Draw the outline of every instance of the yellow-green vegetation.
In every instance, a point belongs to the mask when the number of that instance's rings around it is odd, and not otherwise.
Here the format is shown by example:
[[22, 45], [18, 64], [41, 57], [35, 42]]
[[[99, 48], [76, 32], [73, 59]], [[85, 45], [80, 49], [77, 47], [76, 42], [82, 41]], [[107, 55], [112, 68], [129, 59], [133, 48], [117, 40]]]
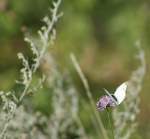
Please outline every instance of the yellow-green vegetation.
[[[85, 133], [89, 133], [89, 138], [100, 139], [94, 126], [95, 122], [89, 113], [91, 110], [88, 98], [86, 94], [81, 80], [77, 74], [70, 59], [70, 53], [73, 52], [76, 56], [82, 70], [88, 81], [94, 100], [97, 101], [99, 96], [103, 95], [103, 87], [113, 91], [116, 86], [122, 82], [127, 80], [131, 77], [131, 73], [139, 66], [139, 62], [134, 58], [137, 52], [136, 48], [134, 46], [138, 39], [141, 41], [141, 46], [145, 53], [147, 69], [140, 95], [140, 112], [137, 117], [138, 124], [137, 129], [132, 136], [131, 139], [149, 139], [150, 135], [150, 105], [149, 100], [150, 96], [149, 92], [150, 88], [150, 73], [149, 69], [150, 57], [150, 17], [149, 12], [150, 2], [147, 0], [73, 0], [63, 0], [60, 9], [65, 13], [57, 25], [57, 37], [55, 41], [55, 45], [47, 50], [54, 57], [59, 76], [54, 77], [57, 81], [60, 76], [62, 80], [67, 80], [61, 74], [65, 74], [69, 75], [69, 81], [61, 84], [64, 86], [59, 87], [58, 83], [55, 83], [56, 87], [62, 88], [63, 92], [71, 88], [75, 88], [78, 95], [79, 103], [79, 116], [85, 129]], [[49, 13], [48, 7], [51, 7], [52, 0], [1, 0], [0, 3], [0, 70], [0, 90], [9, 91], [23, 89], [14, 82], [20, 77], [19, 71], [21, 68], [21, 64], [17, 57], [17, 52], [22, 52], [31, 65], [33, 61], [31, 60], [32, 54], [28, 45], [24, 41], [24, 34], [31, 34], [36, 37], [36, 32], [43, 24], [40, 20]], [[44, 82], [43, 88], [38, 89], [33, 96], [33, 92], [29, 92], [29, 100], [25, 100], [28, 110], [29, 108], [28, 103], [30, 100], [33, 107], [33, 111], [40, 111], [47, 117], [53, 113], [52, 98], [53, 92], [57, 92], [59, 95], [59, 90], [56, 90]], [[47, 70], [51, 69], [47, 63], [41, 66], [37, 71], [37, 73], [33, 79], [33, 86], [37, 86], [36, 85], [43, 72], [47, 74]], [[100, 114], [101, 115], [104, 126], [107, 130], [108, 126], [106, 116], [105, 118], [106, 113]], [[64, 106], [67, 110], [69, 103], [70, 105], [69, 99], [73, 99], [71, 95], [64, 100], [69, 102]], [[70, 137], [77, 137], [71, 132]], [[68, 89], [68, 84], [74, 85]], [[70, 84], [70, 77], [73, 81]]]

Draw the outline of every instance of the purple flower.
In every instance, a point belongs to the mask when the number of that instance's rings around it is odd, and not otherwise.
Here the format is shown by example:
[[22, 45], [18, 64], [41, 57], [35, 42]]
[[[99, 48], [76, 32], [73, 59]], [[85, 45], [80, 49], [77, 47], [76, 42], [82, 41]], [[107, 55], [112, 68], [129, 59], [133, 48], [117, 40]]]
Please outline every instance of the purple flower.
[[115, 107], [116, 105], [116, 104], [111, 96], [110, 96], [104, 95], [106, 96], [102, 96], [97, 103], [97, 109], [101, 111], [102, 111], [108, 107]]

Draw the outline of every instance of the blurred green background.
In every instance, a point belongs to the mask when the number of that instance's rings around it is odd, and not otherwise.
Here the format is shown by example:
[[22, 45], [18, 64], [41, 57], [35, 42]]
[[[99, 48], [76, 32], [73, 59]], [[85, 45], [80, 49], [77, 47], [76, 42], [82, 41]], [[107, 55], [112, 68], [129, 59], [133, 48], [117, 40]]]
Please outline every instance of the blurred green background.
[[[74, 52], [77, 57], [84, 72], [89, 81], [93, 94], [95, 97], [99, 96], [99, 91], [101, 91], [103, 87], [110, 89], [116, 88], [116, 86], [130, 77], [132, 71], [136, 68], [137, 64], [135, 61], [134, 56], [136, 52], [134, 45], [137, 40], [141, 40], [141, 43], [146, 55], [147, 69], [146, 77], [145, 77], [142, 90], [140, 95], [141, 97], [141, 105], [140, 103], [141, 112], [138, 117], [139, 126], [135, 136], [144, 138], [143, 139], [150, 138], [150, 96], [149, 92], [150, 88], [150, 73], [149, 69], [150, 57], [150, 0], [63, 0], [61, 7], [61, 9], [64, 13], [64, 15], [59, 22], [57, 26], [57, 38], [55, 46], [49, 50], [55, 55], [56, 60], [63, 71], [65, 70], [69, 70], [75, 78], [76, 85], [83, 94], [81, 99], [84, 99], [83, 87], [72, 67], [69, 56], [70, 52]], [[46, 13], [48, 13], [48, 8], [51, 4], [51, 0], [0, 0], [0, 74], [0, 89], [7, 91], [15, 88], [15, 80], [19, 78], [19, 70], [21, 66], [19, 61], [17, 58], [17, 53], [22, 52], [30, 57], [30, 51], [23, 39], [24, 37], [24, 32], [28, 32], [37, 33], [35, 32], [42, 24], [41, 20]], [[49, 104], [44, 100], [48, 97], [42, 96], [36, 98], [35, 102], [41, 110], [46, 111]]]

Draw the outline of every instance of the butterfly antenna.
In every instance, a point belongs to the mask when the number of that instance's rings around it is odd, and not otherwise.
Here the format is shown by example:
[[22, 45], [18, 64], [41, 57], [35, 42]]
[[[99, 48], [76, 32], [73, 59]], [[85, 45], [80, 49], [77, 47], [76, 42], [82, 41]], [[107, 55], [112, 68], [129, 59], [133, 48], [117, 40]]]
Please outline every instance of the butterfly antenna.
[[111, 95], [107, 89], [103, 88], [105, 92], [108, 96], [112, 96]]
[[112, 95], [113, 94], [110, 94], [108, 90], [104, 88], [103, 88], [106, 94], [112, 98], [117, 105], [117, 102]]

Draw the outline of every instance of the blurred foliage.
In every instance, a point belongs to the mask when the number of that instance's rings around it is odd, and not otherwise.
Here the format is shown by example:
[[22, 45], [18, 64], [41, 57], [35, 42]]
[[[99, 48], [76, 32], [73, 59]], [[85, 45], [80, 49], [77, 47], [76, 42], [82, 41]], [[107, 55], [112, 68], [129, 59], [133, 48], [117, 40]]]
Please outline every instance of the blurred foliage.
[[[98, 96], [101, 88], [106, 87], [112, 89], [120, 82], [129, 78], [131, 72], [138, 63], [134, 62], [135, 47], [133, 47], [135, 42], [140, 39], [142, 42], [143, 47], [146, 53], [147, 69], [149, 69], [150, 55], [150, 15], [149, 11], [150, 7], [150, 1], [146, 0], [79, 0], [81, 1], [73, 0], [64, 0], [61, 8], [64, 13], [64, 15], [57, 28], [58, 34], [56, 46], [50, 50], [55, 56], [62, 70], [66, 70], [66, 67], [71, 71], [73, 76], [76, 76], [70, 63], [69, 54], [72, 51], [79, 57], [81, 66], [89, 81], [95, 96]], [[1, 53], [0, 58], [0, 79], [1, 89], [6, 90], [14, 88], [14, 80], [18, 78], [19, 63], [17, 59], [17, 52], [22, 51], [30, 57], [30, 54], [27, 46], [22, 39], [25, 32], [30, 32], [35, 33], [35, 31], [42, 24], [41, 20], [45, 13], [48, 13], [48, 8], [51, 2], [50, 0], [0, 0], [0, 49]], [[139, 117], [140, 124], [139, 131], [134, 137], [138, 139], [140, 135], [144, 138], [148, 138], [150, 136], [148, 132], [150, 128], [148, 123], [150, 123], [149, 114], [150, 114], [149, 91], [150, 76], [146, 76], [142, 94], [141, 95], [142, 100], [141, 105], [141, 113]], [[37, 107], [47, 113], [47, 108], [49, 105], [44, 103], [50, 96], [46, 93], [46, 96], [41, 96], [39, 97], [35, 96], [34, 102]], [[74, 77], [79, 90], [83, 91], [81, 83], [77, 77]], [[87, 125], [86, 119], [88, 119], [84, 114], [86, 110], [84, 110], [81, 114]], [[149, 70], [147, 70], [147, 75], [150, 74]], [[84, 95], [81, 96], [85, 102]], [[43, 92], [48, 92], [46, 90], [42, 90]], [[86, 129], [90, 128], [88, 124]], [[82, 109], [85, 109], [84, 105]]]

